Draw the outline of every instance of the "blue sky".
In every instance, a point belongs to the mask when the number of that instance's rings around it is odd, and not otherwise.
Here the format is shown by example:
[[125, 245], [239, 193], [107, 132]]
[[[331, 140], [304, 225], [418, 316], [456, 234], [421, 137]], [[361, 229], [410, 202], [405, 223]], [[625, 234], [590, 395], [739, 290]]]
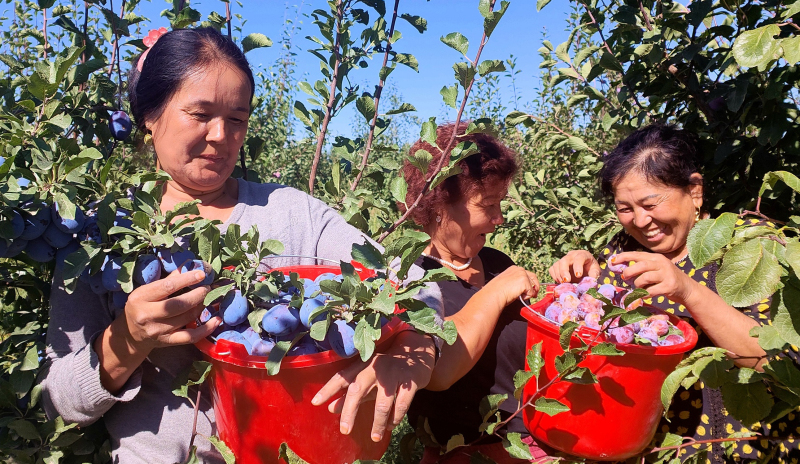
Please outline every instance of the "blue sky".
[[[422, 16], [427, 20], [428, 30], [421, 35], [405, 21], [398, 19], [397, 26], [404, 36], [393, 46], [396, 51], [414, 54], [419, 62], [419, 73], [400, 65], [388, 79], [404, 100], [417, 108], [417, 116], [424, 119], [433, 116], [443, 119], [455, 119], [455, 110], [447, 111], [439, 94], [440, 88], [455, 83], [452, 65], [459, 60], [461, 55], [441, 42], [440, 37], [455, 31], [463, 33], [470, 41], [469, 55], [474, 58], [483, 30], [477, 0], [401, 0], [399, 12]], [[516, 78], [517, 92], [523, 102], [531, 100], [539, 80], [539, 58], [537, 50], [541, 45], [543, 31], [547, 32], [550, 39], [555, 45], [567, 39], [566, 20], [571, 4], [565, 0], [554, 0], [540, 12], [536, 11], [536, 0], [512, 0], [506, 13], [483, 51], [482, 58], [506, 60], [511, 54], [517, 58], [517, 68], [522, 71]], [[319, 34], [309, 15], [314, 9], [327, 7], [322, 0], [287, 1], [273, 0], [242, 0], [243, 7], [231, 1], [232, 12], [241, 14], [246, 21], [242, 33], [261, 32], [277, 43], [274, 47], [254, 50], [247, 54], [253, 67], [272, 65], [279, 57], [282, 49], [278, 45], [286, 20], [292, 20], [296, 27], [293, 38], [299, 80], [313, 81], [320, 77], [318, 59], [306, 51], [314, 44], [304, 37]], [[140, 13], [150, 19], [155, 27], [169, 25], [167, 19], [159, 16], [162, 10], [170, 7], [171, 2], [155, 0], [141, 3]], [[368, 69], [354, 71], [353, 80], [364, 88], [370, 88], [377, 83], [377, 75], [382, 57], [376, 56]], [[354, 119], [355, 109], [353, 104], [349, 112], [345, 112], [332, 122], [331, 133], [347, 133]], [[205, 18], [213, 10], [224, 13], [224, 3], [219, 0], [191, 1], [192, 7], [202, 12]], [[502, 84], [507, 106], [513, 106], [509, 80], [505, 78]], [[295, 97], [305, 101], [306, 94], [298, 91]], [[394, 3], [387, 0], [387, 10]]]

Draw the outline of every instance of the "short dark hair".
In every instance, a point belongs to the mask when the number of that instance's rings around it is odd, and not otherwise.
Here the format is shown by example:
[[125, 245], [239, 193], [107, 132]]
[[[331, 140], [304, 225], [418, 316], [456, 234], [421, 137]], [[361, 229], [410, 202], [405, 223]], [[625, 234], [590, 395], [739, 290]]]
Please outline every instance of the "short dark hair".
[[233, 41], [213, 28], [206, 28], [172, 30], [161, 36], [151, 48], [143, 64], [141, 72], [137, 71], [137, 64], [142, 55], [136, 58], [128, 74], [128, 92], [131, 111], [134, 120], [143, 130], [147, 120], [151, 121], [159, 116], [171, 98], [178, 90], [186, 78], [208, 65], [222, 62], [231, 64], [244, 73], [251, 85], [251, 101], [254, 94], [255, 88], [253, 73], [243, 52]]
[[636, 130], [620, 142], [614, 150], [603, 158], [603, 166], [599, 173], [602, 193], [608, 200], [613, 201], [615, 186], [620, 179], [629, 173], [635, 171], [640, 173], [647, 179], [670, 187], [685, 188], [695, 183], [691, 178], [692, 174], [700, 172], [700, 146], [698, 137], [689, 131], [680, 129], [673, 125], [655, 124]]
[[[520, 168], [516, 153], [507, 147], [491, 135], [480, 133], [464, 135], [469, 122], [463, 122], [458, 125], [456, 142], [468, 141], [477, 144], [478, 153], [469, 156], [458, 163], [462, 173], [448, 178], [426, 194], [411, 214], [411, 218], [417, 223], [424, 226], [429, 223], [444, 205], [456, 203], [465, 197], [492, 185], [508, 184]], [[422, 191], [426, 182], [426, 176], [406, 158], [401, 172], [408, 185], [406, 201], [410, 205]], [[419, 139], [412, 146], [409, 151], [410, 158], [419, 150], [427, 150], [433, 157], [430, 163], [431, 167], [436, 166], [443, 156], [444, 152]], [[442, 148], [446, 147], [456, 127], [454, 122], [437, 127], [436, 144]], [[405, 211], [405, 205], [399, 204], [400, 211]]]

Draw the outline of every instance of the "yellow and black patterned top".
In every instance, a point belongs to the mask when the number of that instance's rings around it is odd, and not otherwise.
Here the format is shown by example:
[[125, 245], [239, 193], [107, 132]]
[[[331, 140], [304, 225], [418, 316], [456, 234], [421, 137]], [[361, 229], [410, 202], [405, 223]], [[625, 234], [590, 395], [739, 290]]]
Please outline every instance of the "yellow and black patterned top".
[[[741, 423], [729, 416], [723, 404], [719, 390], [703, 386], [701, 381], [686, 390], [682, 388], [678, 391], [668, 412], [669, 421], [662, 419], [658, 431], [662, 433], [668, 432], [682, 436], [691, 436], [697, 441], [728, 437], [732, 433], [749, 431]], [[784, 442], [764, 440], [734, 442], [725, 446], [731, 448], [729, 457], [722, 444], [715, 444], [711, 447], [705, 444], [683, 449], [682, 459], [698, 451], [707, 450], [707, 463], [741, 462], [800, 463], [800, 452], [796, 440], [790, 439]], [[598, 257], [601, 269], [599, 283], [610, 283], [620, 287], [628, 287], [621, 277], [607, 268], [606, 261], [611, 255], [627, 251], [649, 251], [624, 231], [616, 235], [604, 248]], [[752, 430], [766, 436], [783, 437], [800, 434], [800, 411], [794, 411], [773, 424], [763, 427], [757, 422]], [[646, 303], [686, 319], [697, 330], [699, 338], [697, 348], [714, 346], [683, 305], [679, 305], [662, 296], [645, 299]], [[675, 264], [684, 272], [700, 284], [708, 287], [716, 292], [715, 278], [718, 266], [715, 262], [697, 269], [688, 257]], [[762, 324], [769, 324], [769, 299], [740, 310]], [[744, 225], [740, 219], [738, 225]], [[791, 347], [796, 352], [798, 348]]]

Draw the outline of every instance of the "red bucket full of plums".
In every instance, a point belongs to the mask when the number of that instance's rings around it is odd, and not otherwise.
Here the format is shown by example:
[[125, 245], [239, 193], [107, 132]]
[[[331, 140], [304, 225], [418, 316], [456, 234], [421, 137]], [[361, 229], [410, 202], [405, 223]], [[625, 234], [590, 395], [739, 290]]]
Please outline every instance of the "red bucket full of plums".
[[[352, 337], [347, 341], [346, 327], [335, 339], [320, 342], [304, 337], [283, 357], [278, 374], [269, 375], [266, 367], [269, 351], [270, 335], [263, 335], [268, 329], [277, 332], [276, 324], [280, 325], [280, 313], [287, 311], [279, 307], [274, 322], [265, 315], [262, 335], [255, 337], [247, 330], [216, 333], [215, 340], [205, 339], [195, 344], [212, 364], [211, 374], [214, 410], [219, 436], [233, 452], [239, 464], [280, 463], [279, 452], [282, 443], [286, 443], [293, 452], [307, 462], [318, 464], [343, 464], [358, 460], [379, 460], [388, 447], [392, 435], [386, 434], [379, 443], [370, 439], [375, 401], [361, 404], [350, 435], [340, 434], [339, 415], [328, 412], [327, 404], [313, 407], [311, 400], [324, 384], [339, 371], [361, 360], [357, 352], [352, 356]], [[294, 273], [306, 282], [305, 291], [309, 293], [310, 281], [341, 278], [340, 266], [312, 265], [300, 265], [273, 269], [287, 275]], [[377, 343], [377, 350], [388, 343], [405, 325], [399, 319], [393, 318], [383, 325], [381, 338]], [[359, 277], [365, 279], [376, 276], [372, 270], [363, 268], [354, 263]], [[309, 312], [302, 307], [292, 317], [309, 318]], [[289, 334], [281, 336], [284, 340], [293, 336]]]
[[[586, 292], [592, 287], [617, 306], [624, 306], [626, 290], [606, 284], [598, 287], [594, 279], [586, 278], [579, 284], [548, 285], [543, 299], [522, 309], [522, 315], [527, 320], [526, 353], [537, 343], [542, 343], [541, 351], [544, 362], [538, 382], [530, 381], [523, 390], [523, 400], [526, 404], [534, 395], [557, 400], [570, 409], [551, 416], [530, 406], [524, 409], [523, 418], [527, 428], [536, 440], [568, 454], [594, 460], [622, 460], [640, 453], [652, 440], [663, 411], [660, 394], [663, 382], [697, 341], [697, 333], [686, 321], [643, 304], [641, 299], [631, 301], [625, 309], [632, 310], [640, 306], [649, 310], [652, 315], [641, 321], [625, 325], [616, 318], [601, 322], [603, 302]], [[614, 343], [616, 348], [624, 352], [623, 356], [588, 355], [577, 365], [588, 369], [597, 377], [597, 383], [574, 383], [560, 379], [548, 385], [558, 374], [555, 364], [556, 358], [564, 354], [559, 338], [559, 327], [568, 321], [579, 323], [570, 340], [570, 348], [609, 342]], [[538, 386], [545, 387], [537, 393]]]

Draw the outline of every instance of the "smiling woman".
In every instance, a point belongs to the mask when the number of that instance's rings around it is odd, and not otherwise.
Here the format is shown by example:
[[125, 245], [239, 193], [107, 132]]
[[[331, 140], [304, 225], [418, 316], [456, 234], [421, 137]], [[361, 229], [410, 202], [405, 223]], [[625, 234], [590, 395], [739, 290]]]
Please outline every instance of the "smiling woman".
[[[549, 272], [556, 282], [576, 282], [586, 275], [597, 278], [598, 282], [618, 286], [644, 288], [651, 294], [646, 303], [687, 319], [697, 330], [700, 337], [697, 347], [717, 346], [728, 350], [730, 358], [739, 366], [759, 369], [765, 358], [765, 353], [749, 330], [769, 320], [769, 302], [765, 301], [748, 308], [733, 308], [716, 293], [717, 262], [713, 262], [701, 268], [695, 267], [688, 256], [687, 239], [695, 223], [708, 215], [703, 208], [703, 182], [697, 138], [688, 131], [665, 125], [653, 125], [633, 132], [605, 157], [600, 180], [603, 193], [616, 208], [617, 216], [624, 229], [603, 248], [596, 258], [588, 251], [575, 249], [552, 265]], [[721, 438], [733, 432], [747, 431], [747, 427], [728, 416], [718, 390], [699, 383], [689, 390], [679, 389], [667, 418], [659, 426], [659, 432], [693, 436], [697, 440]], [[799, 452], [782, 445], [779, 453], [768, 440], [729, 444], [732, 455], [728, 457], [719, 442], [709, 447], [709, 460], [714, 463], [773, 457], [769, 462], [796, 462]], [[775, 423], [771, 427], [793, 431], [798, 426], [796, 414], [788, 414], [788, 420]], [[757, 432], [770, 436], [770, 430], [756, 428]], [[685, 448], [695, 453], [700, 445]]]
[[[175, 378], [202, 355], [193, 343], [211, 334], [222, 323], [218, 315], [197, 328], [186, 327], [200, 316], [210, 287], [203, 284], [204, 271], [172, 272], [166, 278], [141, 285], [131, 292], [125, 305], [114, 305], [110, 294], [96, 295], [87, 283], [78, 283], [73, 294], [66, 293], [60, 273], [54, 277], [47, 340], [48, 369], [42, 384], [45, 409], [51, 418], [60, 416], [67, 422], [85, 426], [102, 418], [111, 438], [114, 462], [166, 463], [185, 462], [192, 442], [197, 446], [197, 458], [203, 462], [225, 462], [208, 440], [193, 440], [193, 417], [198, 434], [209, 438], [215, 434], [215, 418], [207, 383], [202, 384], [197, 416], [191, 402], [172, 393]], [[223, 232], [233, 224], [246, 231], [256, 226], [261, 238], [281, 240], [288, 256], [269, 260], [272, 267], [316, 264], [316, 260], [296, 257], [305, 255], [349, 263], [353, 244], [363, 244], [366, 238], [335, 211], [303, 192], [276, 184], [259, 184], [231, 178], [247, 129], [254, 86], [252, 74], [243, 52], [230, 40], [211, 28], [166, 32], [132, 68], [128, 87], [132, 113], [139, 128], [150, 136], [158, 164], [171, 178], [163, 186], [160, 208], [166, 212], [182, 201], [197, 201], [201, 218], [217, 220]], [[346, 389], [340, 422], [342, 433], [350, 433], [360, 400], [377, 391], [371, 439], [381, 441], [387, 426], [399, 424], [417, 388], [427, 385], [433, 366], [435, 349], [433, 340], [412, 330], [399, 333], [388, 350], [335, 376], [313, 402], [319, 406]], [[430, 307], [441, 310], [441, 300], [435, 287], [416, 295]], [[415, 267], [408, 272], [411, 279], [421, 277], [422, 270]], [[264, 419], [292, 421], [288, 410], [281, 416]], [[265, 262], [258, 269], [269, 270]]]

